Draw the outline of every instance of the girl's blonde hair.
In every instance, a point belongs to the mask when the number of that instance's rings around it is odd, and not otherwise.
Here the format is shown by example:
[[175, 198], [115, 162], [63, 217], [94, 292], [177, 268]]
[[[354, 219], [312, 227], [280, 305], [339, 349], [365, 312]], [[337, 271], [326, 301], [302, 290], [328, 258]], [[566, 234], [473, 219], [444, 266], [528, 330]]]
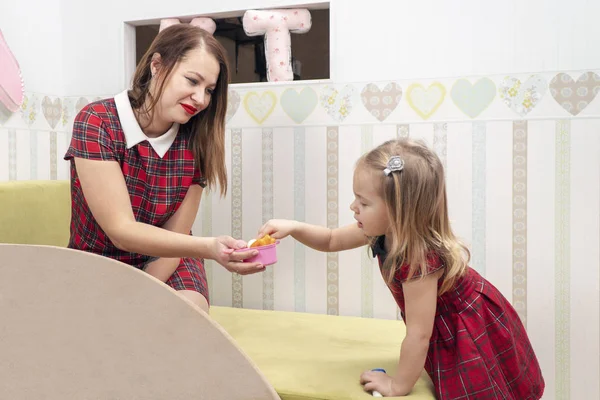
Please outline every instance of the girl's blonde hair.
[[[470, 258], [470, 251], [453, 233], [449, 221], [445, 183], [444, 169], [439, 157], [422, 142], [403, 139], [386, 141], [357, 160], [356, 168], [368, 168], [380, 172], [379, 187], [381, 196], [385, 201], [390, 221], [391, 245], [383, 267], [385, 277], [390, 284], [398, 269], [405, 264], [410, 264], [409, 279], [418, 272], [425, 277], [427, 270], [427, 258], [430, 253], [435, 253], [444, 265], [443, 279], [439, 292], [441, 294], [453, 288], [456, 282], [466, 271]], [[400, 156], [404, 163], [403, 169], [388, 174], [384, 173], [391, 156]]]

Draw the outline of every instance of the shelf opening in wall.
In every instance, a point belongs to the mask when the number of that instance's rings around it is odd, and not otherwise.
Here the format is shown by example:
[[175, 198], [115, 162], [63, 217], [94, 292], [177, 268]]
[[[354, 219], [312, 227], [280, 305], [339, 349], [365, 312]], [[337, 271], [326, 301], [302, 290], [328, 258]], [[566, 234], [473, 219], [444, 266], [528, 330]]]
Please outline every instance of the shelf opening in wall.
[[[216, 22], [216, 30], [214, 35], [227, 51], [231, 72], [231, 83], [236, 84], [263, 82], [267, 82], [267, 63], [264, 46], [264, 36], [249, 36], [245, 33], [242, 21], [243, 11], [237, 15], [224, 17], [208, 16]], [[291, 40], [292, 68], [294, 75], [294, 81], [330, 79], [330, 15], [329, 8], [322, 8], [312, 9], [308, 6], [311, 16], [311, 28], [308, 32], [301, 34], [290, 33]], [[160, 21], [135, 25], [135, 66], [158, 34]], [[187, 23], [191, 18], [181, 18], [182, 23]]]

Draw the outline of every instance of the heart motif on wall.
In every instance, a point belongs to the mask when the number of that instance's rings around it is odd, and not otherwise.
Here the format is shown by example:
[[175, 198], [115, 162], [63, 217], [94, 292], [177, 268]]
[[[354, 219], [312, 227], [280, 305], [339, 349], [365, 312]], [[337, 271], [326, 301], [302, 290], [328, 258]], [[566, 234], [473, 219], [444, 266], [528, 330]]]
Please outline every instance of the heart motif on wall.
[[248, 92], [244, 98], [244, 107], [247, 112], [256, 123], [262, 124], [274, 110], [277, 100], [276, 94], [271, 91], [265, 91], [260, 95], [253, 91], [252, 92]]
[[60, 98], [55, 98], [53, 102], [47, 95], [42, 100], [42, 112], [48, 123], [53, 130], [60, 120], [62, 115], [62, 103]]
[[228, 92], [227, 108], [226, 113], [226, 122], [227, 122], [234, 116], [238, 109], [240, 104], [240, 97], [238, 92], [234, 90], [230, 89]]
[[290, 88], [286, 89], [282, 94], [280, 102], [283, 110], [293, 121], [299, 124], [303, 122], [314, 110], [318, 102], [318, 97], [315, 91], [310, 87], [305, 87], [299, 93], [296, 89]]
[[553, 78], [549, 85], [551, 95], [561, 107], [574, 116], [579, 114], [582, 111], [593, 101], [600, 91], [600, 76], [593, 72], [585, 72], [575, 82], [570, 75], [563, 73], [559, 73]]
[[25, 95], [23, 101], [21, 105], [21, 116], [24, 122], [30, 127], [35, 121], [37, 117], [38, 107], [38, 100], [35, 94]]
[[514, 77], [508, 76], [503, 79], [499, 88], [499, 94], [503, 101], [508, 107], [521, 116], [525, 116], [541, 101], [547, 90], [548, 85], [544, 77], [537, 75], [532, 75], [528, 80], [523, 83], [518, 79]]
[[407, 101], [410, 107], [420, 116], [424, 119], [427, 119], [434, 114], [443, 102], [446, 94], [446, 89], [440, 82], [434, 82], [426, 89], [422, 84], [414, 84], [410, 85], [407, 91]]
[[329, 86], [325, 86], [321, 92], [320, 101], [321, 106], [326, 110], [327, 114], [331, 116], [335, 121], [341, 122], [349, 115], [353, 108], [352, 97], [354, 95], [355, 91], [354, 87], [350, 85], [345, 85], [340, 92], [335, 87]]
[[372, 115], [377, 119], [382, 122], [391, 114], [398, 105], [402, 97], [402, 89], [400, 85], [394, 82], [389, 82], [381, 91], [376, 84], [372, 83], [367, 84], [363, 89], [361, 93], [361, 99], [363, 104], [368, 111]]
[[74, 108], [73, 102], [73, 98], [65, 98], [64, 100], [63, 98], [62, 113], [62, 125], [65, 126], [69, 123], [72, 123], [71, 118], [71, 112]]
[[77, 101], [75, 105], [75, 114], [79, 113], [89, 102], [86, 98], [82, 97], [80, 97]]
[[456, 81], [451, 90], [450, 96], [457, 108], [471, 118], [475, 118], [485, 110], [492, 102], [496, 95], [496, 87], [493, 81], [488, 78], [482, 78], [473, 84], [468, 79], [460, 79]]

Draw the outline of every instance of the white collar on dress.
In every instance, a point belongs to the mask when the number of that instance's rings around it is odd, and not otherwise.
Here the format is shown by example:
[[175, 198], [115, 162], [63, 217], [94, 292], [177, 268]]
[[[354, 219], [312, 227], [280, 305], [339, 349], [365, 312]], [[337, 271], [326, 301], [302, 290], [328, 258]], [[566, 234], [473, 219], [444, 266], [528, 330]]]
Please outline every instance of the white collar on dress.
[[115, 103], [122, 128], [124, 132], [126, 143], [128, 149], [144, 141], [148, 141], [159, 157], [162, 159], [173, 143], [178, 132], [179, 127], [179, 123], [174, 123], [168, 131], [159, 137], [153, 138], [149, 138], [144, 134], [135, 117], [128, 95], [126, 90], [114, 96]]

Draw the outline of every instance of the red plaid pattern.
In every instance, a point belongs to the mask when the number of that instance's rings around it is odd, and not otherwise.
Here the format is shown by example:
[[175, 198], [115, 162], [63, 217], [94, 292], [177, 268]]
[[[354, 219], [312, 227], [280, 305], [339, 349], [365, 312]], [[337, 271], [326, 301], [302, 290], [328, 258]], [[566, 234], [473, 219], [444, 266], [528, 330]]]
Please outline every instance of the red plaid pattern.
[[[434, 384], [437, 400], [473, 399], [482, 400], [539, 400], [543, 395], [545, 384], [539, 364], [520, 318], [512, 306], [494, 286], [469, 267], [467, 273], [457, 283], [454, 289], [438, 297], [436, 314], [425, 367]], [[403, 265], [394, 276], [390, 289], [401, 311], [402, 318], [406, 321], [402, 283], [408, 279], [409, 265]], [[381, 268], [386, 255], [383, 245], [384, 241], [381, 237], [373, 248], [373, 253], [378, 259]], [[438, 257], [430, 257], [427, 274], [432, 273], [444, 267]]]
[[[118, 162], [123, 172], [136, 221], [160, 227], [170, 219], [180, 206], [191, 184], [204, 185], [204, 181], [195, 165], [193, 154], [189, 148], [189, 137], [180, 131], [162, 159], [158, 156], [148, 141], [144, 141], [128, 149], [125, 137], [117, 111], [114, 99], [110, 98], [92, 103], [84, 107], [75, 118], [70, 146], [64, 158], [70, 161], [70, 170], [72, 209], [69, 248], [90, 252], [115, 259], [141, 269], [154, 258], [140, 254], [124, 252], [115, 246], [96, 222], [88, 206], [83, 194], [73, 158], [77, 157], [94, 160], [110, 160]], [[178, 269], [167, 283], [178, 290], [184, 289], [200, 291], [208, 300], [208, 293], [203, 262], [199, 259], [182, 259]]]
[[206, 276], [203, 264], [204, 264], [203, 260], [188, 258], [182, 258], [178, 267], [176, 270], [167, 281], [166, 284], [177, 290], [192, 290], [201, 293], [209, 302], [209, 293]]

